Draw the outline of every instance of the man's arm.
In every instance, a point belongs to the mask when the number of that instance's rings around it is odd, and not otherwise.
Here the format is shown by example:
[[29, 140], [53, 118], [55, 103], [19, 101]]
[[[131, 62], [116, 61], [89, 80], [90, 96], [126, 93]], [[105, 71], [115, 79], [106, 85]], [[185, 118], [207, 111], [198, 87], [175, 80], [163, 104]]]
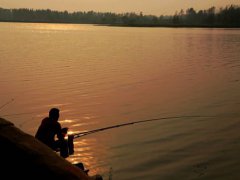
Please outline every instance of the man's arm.
[[62, 132], [62, 129], [60, 123], [58, 123], [57, 126], [57, 137], [60, 141], [64, 140], [64, 136]]

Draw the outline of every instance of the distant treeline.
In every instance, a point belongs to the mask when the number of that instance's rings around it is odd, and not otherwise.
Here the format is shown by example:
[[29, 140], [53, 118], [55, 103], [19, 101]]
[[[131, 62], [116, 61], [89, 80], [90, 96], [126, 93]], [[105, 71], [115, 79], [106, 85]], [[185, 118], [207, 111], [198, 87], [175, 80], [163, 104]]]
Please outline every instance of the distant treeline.
[[121, 26], [158, 26], [189, 27], [240, 27], [240, 6], [235, 5], [231, 5], [217, 10], [214, 6], [206, 10], [201, 10], [197, 11], [192, 8], [187, 9], [186, 11], [182, 10], [178, 12], [171, 16], [164, 16], [144, 15], [142, 12], [138, 13], [124, 13], [120, 14], [108, 12], [104, 13], [91, 11], [85, 12], [72, 12], [72, 13], [65, 11], [41, 10], [25, 9], [6, 9], [0, 8], [0, 21], [15, 22], [36, 22], [59, 23], [74, 23], [97, 24], [103, 24]]

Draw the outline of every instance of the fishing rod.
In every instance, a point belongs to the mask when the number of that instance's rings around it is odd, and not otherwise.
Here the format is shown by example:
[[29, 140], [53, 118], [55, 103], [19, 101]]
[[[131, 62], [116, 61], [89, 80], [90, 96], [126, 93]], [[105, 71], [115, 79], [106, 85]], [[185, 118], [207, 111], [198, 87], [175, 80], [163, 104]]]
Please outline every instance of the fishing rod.
[[117, 128], [125, 126], [127, 126], [135, 124], [149, 122], [163, 120], [172, 119], [189, 118], [211, 118], [216, 116], [173, 116], [171, 117], [165, 117], [149, 119], [144, 120], [134, 121], [126, 123], [119, 124], [106, 127], [100, 128], [94, 130], [86, 131], [78, 133], [72, 135], [74, 139], [81, 137], [98, 132], [103, 131], [110, 129]]
[[0, 109], [1, 110], [6, 106], [14, 101], [14, 98], [12, 98], [12, 99], [1, 106]]
[[10, 114], [6, 114], [2, 115], [2, 117], [6, 117], [15, 116], [27, 115], [31, 114], [35, 114], [37, 112], [28, 112], [24, 113], [20, 113]]
[[[165, 117], [149, 119], [142, 120], [119, 124], [106, 127], [100, 128], [94, 130], [86, 131], [74, 134], [68, 135], [68, 140], [67, 147], [65, 148], [60, 148], [60, 155], [65, 158], [69, 156], [70, 155], [74, 154], [74, 142], [73, 144], [74, 139], [98, 132], [103, 131], [110, 129], [126, 126], [135, 124], [140, 123], [157, 121], [161, 120], [172, 119], [189, 118], [206, 118], [217, 117], [215, 116], [200, 116], [194, 115], [196, 116], [179, 116]], [[109, 180], [111, 180], [111, 174], [109, 174]], [[63, 128], [65, 130], [63, 131], [68, 130]], [[64, 134], [66, 134], [65, 132]]]

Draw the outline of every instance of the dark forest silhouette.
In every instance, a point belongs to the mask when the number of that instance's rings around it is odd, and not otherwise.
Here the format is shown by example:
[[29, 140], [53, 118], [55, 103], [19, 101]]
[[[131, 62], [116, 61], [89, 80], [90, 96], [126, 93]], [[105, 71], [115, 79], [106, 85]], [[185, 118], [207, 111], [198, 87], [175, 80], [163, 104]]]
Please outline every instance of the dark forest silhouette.
[[182, 10], [178, 12], [171, 16], [165, 16], [143, 15], [142, 11], [139, 14], [135, 13], [124, 13], [120, 14], [108, 12], [104, 13], [91, 11], [85, 12], [72, 12], [72, 13], [65, 11], [54, 11], [49, 9], [45, 10], [21, 9], [6, 9], [0, 8], [0, 21], [9, 22], [35, 22], [58, 23], [73, 23], [96, 24], [110, 25], [123, 26], [148, 26], [157, 27], [161, 26], [184, 27], [240, 27], [240, 6], [235, 5], [231, 5], [225, 7], [218, 10], [214, 7], [208, 8], [210, 9], [196, 11], [195, 9], [191, 8], [187, 9], [186, 11]]

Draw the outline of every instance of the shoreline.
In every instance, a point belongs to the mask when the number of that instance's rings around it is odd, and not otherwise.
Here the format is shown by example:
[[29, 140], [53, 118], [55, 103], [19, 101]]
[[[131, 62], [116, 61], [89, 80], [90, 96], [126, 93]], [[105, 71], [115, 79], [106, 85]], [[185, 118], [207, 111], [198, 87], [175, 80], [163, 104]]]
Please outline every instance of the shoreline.
[[10, 21], [0, 20], [0, 23], [36, 23], [53, 24], [85, 24], [99, 26], [119, 27], [129, 27], [146, 28], [213, 28], [236, 29], [240, 29], [240, 25], [233, 26], [219, 25], [213, 25], [215, 26], [207, 25], [190, 25], [182, 24], [178, 25], [170, 24], [133, 24], [106, 24], [90, 23], [86, 23], [68, 22], [55, 22], [37, 21]]

